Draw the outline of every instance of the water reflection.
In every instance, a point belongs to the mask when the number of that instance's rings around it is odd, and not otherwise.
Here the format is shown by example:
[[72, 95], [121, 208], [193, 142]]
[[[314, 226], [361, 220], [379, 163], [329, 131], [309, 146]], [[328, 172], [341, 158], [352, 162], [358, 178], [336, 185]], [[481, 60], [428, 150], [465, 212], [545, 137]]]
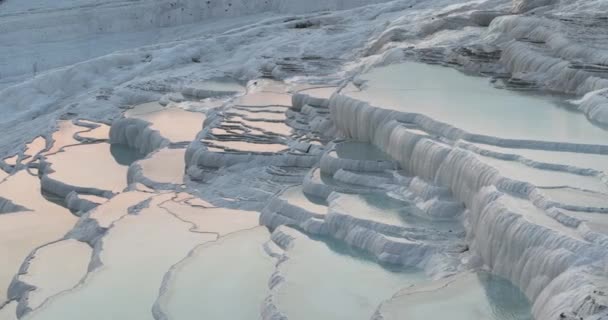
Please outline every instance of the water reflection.
[[135, 161], [143, 159], [145, 156], [137, 151], [136, 149], [128, 147], [128, 146], [120, 144], [110, 144], [110, 152], [113, 157], [118, 164], [125, 166], [129, 166]]
[[477, 274], [479, 282], [483, 288], [494, 319], [509, 320], [533, 320], [530, 310], [531, 306], [525, 295], [515, 286], [505, 279], [485, 272]]

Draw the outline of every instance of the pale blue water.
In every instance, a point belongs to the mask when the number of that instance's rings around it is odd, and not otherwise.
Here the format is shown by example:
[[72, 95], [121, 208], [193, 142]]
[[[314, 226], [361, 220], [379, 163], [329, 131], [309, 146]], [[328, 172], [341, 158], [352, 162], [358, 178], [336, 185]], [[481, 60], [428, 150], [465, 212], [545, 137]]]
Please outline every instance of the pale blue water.
[[493, 317], [498, 320], [529, 320], [533, 319], [531, 312], [531, 304], [522, 291], [507, 280], [489, 273], [482, 272], [477, 274], [478, 280], [482, 287]]
[[407, 227], [431, 228], [444, 231], [462, 231], [462, 226], [460, 221], [434, 221], [429, 218], [424, 218], [425, 214], [418, 209], [414, 203], [394, 199], [384, 194], [377, 193], [373, 194], [340, 194], [340, 196], [332, 201], [331, 208], [341, 213], [349, 215], [361, 219], [373, 221], [396, 226]]
[[373, 145], [368, 143], [353, 141], [348, 141], [337, 144], [335, 150], [338, 156], [341, 158], [357, 160], [392, 160], [389, 156]]
[[197, 319], [223, 319], [238, 320], [257, 319], [260, 312], [262, 303], [268, 292], [268, 281], [274, 269], [275, 261], [264, 252], [263, 245], [269, 239], [270, 235], [264, 226], [255, 229], [238, 232], [221, 239], [217, 242], [206, 244], [196, 250], [191, 257], [178, 267], [165, 296], [167, 300], [164, 307], [170, 319], [182, 320]]
[[608, 132], [594, 125], [586, 119], [585, 115], [564, 107], [564, 96], [535, 95], [506, 90], [497, 89], [491, 86], [487, 78], [467, 76], [453, 69], [444, 67], [411, 62], [376, 68], [361, 77], [367, 81], [364, 91], [342, 92], [350, 96], [367, 101], [376, 106], [401, 111], [425, 114], [436, 120], [450, 124], [472, 133], [490, 135], [505, 138], [527, 139], [583, 143], [608, 144]]
[[462, 320], [532, 320], [531, 304], [522, 292], [508, 281], [504, 279], [485, 272], [474, 274], [459, 275], [454, 279], [447, 279], [441, 280], [437, 283], [426, 283], [422, 286], [407, 289], [382, 307], [382, 313], [385, 320], [394, 320], [401, 319], [416, 320], [439, 319]]
[[279, 288], [276, 301], [280, 310], [291, 320], [342, 320], [370, 319], [378, 305], [384, 300], [389, 298], [401, 288], [428, 279], [422, 272], [415, 270], [393, 270], [385, 268], [340, 244], [328, 239], [312, 239], [300, 234], [294, 242], [294, 246], [287, 252], [289, 259], [280, 266], [280, 271], [286, 280]]

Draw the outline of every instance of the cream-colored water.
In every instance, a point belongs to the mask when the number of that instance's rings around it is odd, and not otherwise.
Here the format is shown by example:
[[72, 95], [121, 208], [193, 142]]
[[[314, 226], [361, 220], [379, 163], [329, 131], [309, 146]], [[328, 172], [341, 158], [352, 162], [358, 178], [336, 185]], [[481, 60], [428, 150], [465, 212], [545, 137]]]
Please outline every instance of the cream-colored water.
[[185, 164], [185, 149], [171, 149], [165, 148], [156, 152], [146, 159], [139, 161], [140, 164], [143, 171], [144, 176], [158, 183], [165, 183], [182, 184], [184, 180]]
[[192, 231], [217, 233], [220, 235], [224, 235], [241, 230], [252, 228], [259, 225], [259, 213], [254, 211], [239, 210], [224, 208], [206, 208], [194, 207], [172, 201], [162, 204], [162, 206], [183, 220], [193, 223], [196, 227]]
[[110, 144], [104, 143], [96, 143], [67, 147], [61, 152], [48, 156], [47, 161], [51, 163], [54, 172], [49, 175], [52, 178], [71, 185], [85, 187], [90, 187], [117, 192], [122, 191], [127, 185], [127, 173], [128, 167], [118, 164], [110, 152]]
[[187, 111], [176, 107], [165, 108], [156, 102], [152, 102], [136, 106], [125, 113], [125, 117], [131, 117], [141, 119], [151, 123], [151, 128], [159, 131], [162, 136], [173, 142], [191, 141], [195, 138], [197, 133], [201, 130], [205, 117], [204, 113]]
[[36, 251], [34, 258], [31, 260], [26, 274], [21, 275], [19, 279], [37, 288], [29, 293], [29, 307], [34, 309], [41, 305], [46, 299], [65, 290], [71, 289], [86, 275], [92, 252], [92, 248], [85, 243], [71, 239], [67, 239], [44, 247]]

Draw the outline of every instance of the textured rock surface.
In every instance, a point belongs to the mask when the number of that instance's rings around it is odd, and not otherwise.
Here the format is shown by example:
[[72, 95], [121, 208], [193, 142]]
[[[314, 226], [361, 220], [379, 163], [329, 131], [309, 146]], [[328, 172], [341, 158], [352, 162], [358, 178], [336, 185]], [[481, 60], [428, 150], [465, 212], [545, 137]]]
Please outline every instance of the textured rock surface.
[[[608, 202], [608, 133], [602, 126], [608, 122], [606, 12], [605, 0], [363, 1], [189, 1], [6, 0], [0, 2], [0, 44], [0, 55], [0, 174], [0, 319], [188, 319], [199, 316], [251, 319], [392, 319], [420, 309], [406, 308], [411, 297], [421, 309], [430, 300], [432, 311], [447, 311], [454, 298], [466, 300], [454, 311], [437, 317], [469, 318], [475, 307], [493, 305], [507, 296], [528, 299], [530, 304], [506, 307], [508, 312], [484, 314], [497, 320], [604, 319], [608, 304]], [[512, 292], [492, 300], [496, 287], [470, 281], [480, 269], [511, 283]]]

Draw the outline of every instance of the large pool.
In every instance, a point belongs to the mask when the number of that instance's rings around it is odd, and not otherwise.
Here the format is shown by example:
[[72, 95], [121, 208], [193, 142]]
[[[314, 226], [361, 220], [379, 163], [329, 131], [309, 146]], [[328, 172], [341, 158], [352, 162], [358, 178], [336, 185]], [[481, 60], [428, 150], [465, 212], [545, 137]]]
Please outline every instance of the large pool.
[[505, 279], [483, 272], [478, 273], [467, 273], [439, 281], [405, 289], [398, 293], [391, 299], [383, 304], [379, 310], [385, 320], [400, 319], [418, 320], [435, 319], [472, 320], [531, 320], [530, 303], [520, 290]]
[[467, 76], [451, 68], [412, 62], [407, 62], [374, 69], [361, 77], [367, 81], [361, 91], [351, 89], [341, 92], [351, 97], [370, 102], [374, 106], [406, 112], [421, 113], [439, 121], [447, 123], [472, 133], [508, 138], [600, 144], [608, 144], [608, 131], [597, 127], [587, 120], [584, 114], [574, 111], [566, 104], [563, 96], [540, 95], [497, 89], [491, 86], [487, 78]]

